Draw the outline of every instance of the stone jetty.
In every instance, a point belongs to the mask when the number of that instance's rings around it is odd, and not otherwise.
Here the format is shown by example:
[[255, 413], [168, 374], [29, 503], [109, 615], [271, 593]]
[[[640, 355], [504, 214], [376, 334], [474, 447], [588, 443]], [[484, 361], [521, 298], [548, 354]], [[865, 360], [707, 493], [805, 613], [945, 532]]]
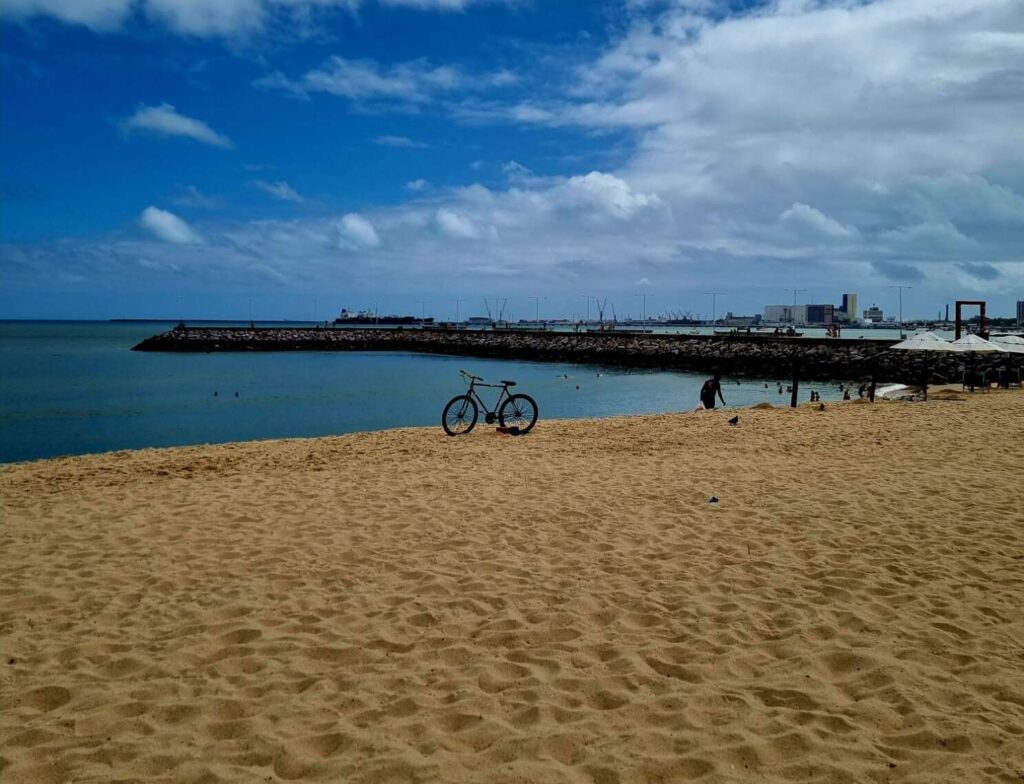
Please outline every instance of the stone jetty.
[[1024, 354], [972, 355], [888, 351], [894, 341], [802, 338], [756, 335], [670, 335], [607, 331], [579, 333], [517, 330], [435, 330], [401, 329], [180, 327], [149, 338], [133, 348], [140, 351], [193, 352], [284, 351], [402, 351], [478, 357], [593, 364], [624, 367], [668, 369], [707, 373], [717, 368], [725, 375], [779, 379], [790, 378], [797, 367], [801, 379], [858, 381], [867, 380], [919, 383], [927, 371], [931, 383], [960, 381], [965, 362], [980, 370], [1007, 366], [1024, 369]]

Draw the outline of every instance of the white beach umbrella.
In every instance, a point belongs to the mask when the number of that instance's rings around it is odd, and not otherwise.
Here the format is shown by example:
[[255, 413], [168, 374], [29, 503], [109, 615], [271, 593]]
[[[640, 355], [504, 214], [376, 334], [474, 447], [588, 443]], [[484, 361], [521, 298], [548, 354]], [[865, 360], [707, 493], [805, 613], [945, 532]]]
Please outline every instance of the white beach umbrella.
[[[925, 332], [917, 334], [890, 347], [892, 350], [903, 351], [909, 351], [953, 353], [960, 353], [964, 351], [958, 346], [945, 340], [931, 332]], [[927, 399], [927, 387], [931, 370], [930, 366], [925, 373], [921, 384], [924, 395]]]
[[992, 338], [992, 342], [997, 343], [1005, 350], [1012, 353], [1024, 353], [1024, 338], [1016, 335], [1005, 335]]
[[961, 347], [943, 339], [931, 332], [923, 332], [925, 333], [916, 334], [909, 338], [890, 347], [893, 350], [922, 351], [949, 352], [959, 352], [964, 350]]
[[952, 342], [951, 345], [958, 346], [961, 351], [976, 353], [984, 353], [1007, 352], [1007, 348], [998, 344], [980, 337], [972, 333], [968, 333], [959, 339]]

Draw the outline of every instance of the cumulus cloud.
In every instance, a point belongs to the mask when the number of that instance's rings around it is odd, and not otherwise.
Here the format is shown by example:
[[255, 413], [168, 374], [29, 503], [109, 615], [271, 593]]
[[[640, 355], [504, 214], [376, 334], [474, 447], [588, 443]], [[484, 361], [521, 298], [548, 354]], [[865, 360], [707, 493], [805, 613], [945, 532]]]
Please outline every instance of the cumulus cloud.
[[174, 106], [165, 103], [156, 106], [141, 105], [135, 113], [122, 122], [122, 128], [127, 132], [144, 132], [156, 135], [186, 137], [201, 143], [229, 149], [233, 144], [228, 137], [216, 132], [204, 122], [178, 113]]
[[855, 227], [845, 226], [813, 207], [800, 203], [795, 203], [780, 215], [780, 221], [785, 224], [795, 225], [799, 227], [830, 238], [851, 238], [857, 234]]
[[412, 180], [406, 183], [405, 188], [410, 191], [415, 192], [420, 192], [425, 190], [429, 187], [429, 183], [424, 179], [420, 178], [418, 179]]
[[350, 247], [365, 248], [372, 248], [380, 245], [380, 238], [373, 224], [368, 219], [357, 213], [348, 213], [340, 220], [339, 228], [342, 242]]
[[447, 207], [439, 207], [436, 214], [436, 221], [441, 231], [450, 237], [458, 239], [477, 239], [480, 235], [480, 231], [469, 217]]
[[255, 180], [252, 185], [264, 192], [280, 200], [301, 203], [305, 199], [297, 192], [285, 181], [270, 182], [262, 180]]
[[[806, 262], [799, 274], [808, 285], [822, 279], [857, 286], [883, 285], [893, 277], [918, 281], [944, 297], [965, 279], [999, 281], [1024, 279], [1024, 145], [1019, 144], [1019, 96], [1013, 86], [1024, 80], [1024, 6], [1014, 0], [880, 0], [858, 3], [824, 0], [760, 5], [752, 11], [729, 15], [722, 4], [634, 2], [634, 8], [662, 10], [643, 14], [597, 59], [577, 66], [560, 92], [512, 105], [488, 102], [460, 106], [464, 118], [627, 133], [636, 149], [611, 176], [628, 183], [634, 193], [655, 194], [672, 216], [678, 259], [711, 262], [729, 279], [784, 280], [795, 275], [793, 262]], [[638, 214], [628, 193], [615, 184], [622, 201], [609, 201], [619, 216]], [[992, 260], [986, 267], [959, 267], [963, 258]]]
[[172, 213], [149, 205], [140, 216], [140, 225], [158, 239], [169, 243], [183, 245], [196, 245], [202, 243], [202, 238], [183, 219]]
[[600, 172], [592, 172], [582, 177], [570, 177], [561, 190], [570, 202], [580, 202], [593, 204], [614, 217], [624, 220], [628, 220], [645, 208], [658, 207], [663, 204], [655, 193], [640, 193], [634, 190], [628, 182], [613, 175]]

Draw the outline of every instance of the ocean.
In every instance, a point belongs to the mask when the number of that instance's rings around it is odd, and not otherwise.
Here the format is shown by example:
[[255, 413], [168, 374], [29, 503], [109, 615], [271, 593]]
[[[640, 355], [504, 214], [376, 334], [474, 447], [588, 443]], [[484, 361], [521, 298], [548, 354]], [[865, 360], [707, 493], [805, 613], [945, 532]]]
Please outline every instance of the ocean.
[[[174, 322], [0, 322], [0, 463], [127, 449], [293, 437], [310, 437], [409, 426], [434, 426], [441, 435], [440, 418], [445, 402], [465, 389], [458, 372], [461, 368], [490, 380], [512, 379], [538, 402], [541, 428], [545, 419], [590, 417], [694, 410], [704, 376], [680, 372], [628, 370], [595, 366], [387, 352], [320, 352], [169, 354], [130, 351], [131, 347], [146, 337], [172, 328]], [[729, 407], [746, 407], [763, 401], [788, 405], [789, 393], [779, 394], [775, 380], [724, 380], [723, 391]], [[801, 385], [801, 402], [815, 389], [825, 401], [842, 397], [837, 384], [810, 382]], [[499, 390], [482, 390], [488, 404]]]

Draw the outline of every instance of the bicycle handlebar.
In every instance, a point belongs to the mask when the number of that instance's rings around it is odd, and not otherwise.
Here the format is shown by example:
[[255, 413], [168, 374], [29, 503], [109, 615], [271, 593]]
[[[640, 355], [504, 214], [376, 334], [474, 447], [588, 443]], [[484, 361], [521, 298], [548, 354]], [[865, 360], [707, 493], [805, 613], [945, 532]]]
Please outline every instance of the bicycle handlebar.
[[459, 371], [463, 377], [482, 382], [484, 379], [469, 373], [464, 370]]

